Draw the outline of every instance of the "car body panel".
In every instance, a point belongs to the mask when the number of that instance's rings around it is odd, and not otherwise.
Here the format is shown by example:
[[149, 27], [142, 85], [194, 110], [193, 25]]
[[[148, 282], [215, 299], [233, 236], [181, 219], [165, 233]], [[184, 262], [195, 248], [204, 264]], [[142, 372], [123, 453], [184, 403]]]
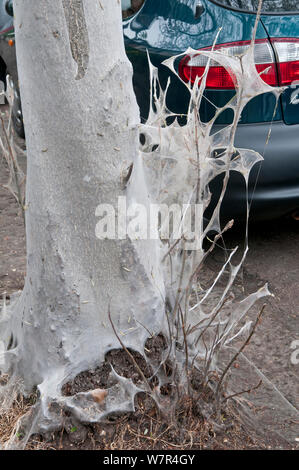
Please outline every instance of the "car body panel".
[[[144, 96], [143, 87], [144, 81], [148, 82], [146, 49], [150, 54], [151, 60], [155, 66], [159, 67], [161, 83], [165, 86], [168, 76], [172, 74], [161, 64], [167, 57], [184, 52], [189, 47], [198, 49], [212, 45], [219, 32], [217, 44], [239, 41], [246, 41], [251, 40], [255, 23], [255, 16], [226, 9], [206, 0], [201, 2], [205, 10], [196, 20], [195, 15], [197, 0], [166, 0], [162, 2], [158, 0], [146, 0], [142, 9], [135, 15], [124, 23], [124, 33], [127, 52], [134, 68], [134, 84], [137, 91], [137, 98], [141, 111], [141, 117], [145, 120], [148, 110], [149, 100]], [[241, 122], [246, 123], [278, 120], [282, 119], [281, 106], [276, 107], [276, 98], [270, 93], [259, 96], [252, 100], [243, 111]], [[223, 106], [232, 97], [234, 92], [230, 90], [221, 91], [213, 90], [206, 90], [205, 95], [208, 99], [203, 101], [201, 109], [201, 118], [206, 121], [212, 118], [215, 109], [209, 102], [215, 103], [219, 107]], [[167, 103], [171, 111], [181, 114], [187, 111], [188, 95], [183, 84], [172, 75], [173, 87], [169, 94]], [[257, 39], [266, 39], [268, 33], [260, 22], [257, 31]], [[229, 123], [231, 119], [229, 112], [224, 112], [218, 120], [219, 124]], [[222, 29], [219, 33], [220, 25]]]
[[5, 79], [5, 73], [9, 73], [17, 84], [17, 69], [16, 60], [15, 45], [9, 45], [9, 41], [10, 39], [14, 40], [14, 35], [13, 18], [6, 12], [5, 7], [5, 0], [0, 0], [0, 57], [2, 60], [0, 64], [0, 69], [2, 65], [2, 69], [0, 71], [0, 75], [1, 79]]
[[12, 18], [7, 12], [5, 8], [5, 6], [6, 0], [1, 0], [0, 3], [0, 33], [3, 34], [13, 34], [13, 22]]
[[[251, 203], [251, 219], [258, 220], [272, 219], [280, 215], [291, 214], [299, 207], [299, 125], [288, 126], [281, 122], [273, 122], [271, 126], [267, 123], [257, 123], [238, 126], [235, 143], [236, 147], [253, 149], [258, 152], [264, 157], [264, 161], [257, 163], [252, 169], [249, 180], [248, 193], [248, 199]], [[226, 194], [222, 206], [222, 215], [227, 219], [232, 217], [243, 218], [246, 213], [246, 187], [244, 177], [240, 174], [232, 171]], [[213, 194], [214, 201], [216, 201], [220, 191], [222, 177], [214, 178], [210, 188]], [[268, 142], [269, 132], [271, 132], [271, 136]]]
[[[255, 21], [255, 14], [229, 10], [206, 0], [200, 1], [204, 7], [204, 13], [197, 19], [194, 14], [197, 0], [167, 0], [163, 2], [156, 0], [146, 0], [140, 12], [124, 22], [124, 33], [127, 53], [134, 67], [134, 86], [141, 113], [142, 120], [146, 118], [149, 105], [149, 82], [146, 49], [149, 51], [151, 60], [159, 69], [161, 84], [165, 87], [169, 74], [172, 82], [167, 100], [167, 104], [170, 110], [177, 113], [186, 113], [188, 104], [189, 94], [184, 85], [161, 63], [169, 56], [181, 53], [190, 46], [197, 49], [211, 45], [215, 39], [220, 25], [222, 27], [217, 43], [225, 43], [251, 39]], [[277, 102], [273, 94], [267, 93], [252, 100], [243, 111], [237, 134], [235, 145], [241, 148], [251, 148], [257, 151], [264, 157], [264, 161], [255, 165], [250, 177], [248, 190], [249, 200], [253, 199], [251, 207], [251, 219], [262, 219], [271, 218], [290, 213], [299, 207], [299, 125], [288, 126], [283, 122], [282, 105], [286, 108], [284, 100], [288, 100], [287, 96]], [[221, 214], [226, 218], [232, 217], [241, 218], [246, 215], [246, 187], [243, 177], [232, 171]], [[257, 39], [273, 37], [293, 37], [299, 35], [297, 17], [277, 15], [263, 15], [257, 31]], [[206, 90], [205, 94], [207, 98], [201, 109], [202, 120], [209, 120], [213, 114], [213, 109], [208, 100], [220, 107], [226, 104], [234, 92], [230, 90], [222, 91]], [[213, 195], [212, 207], [216, 200], [222, 185], [220, 176], [209, 185]], [[232, 117], [226, 111], [218, 121], [219, 126], [231, 122]], [[293, 123], [297, 123], [299, 104], [293, 115]], [[269, 133], [271, 127], [271, 137]]]

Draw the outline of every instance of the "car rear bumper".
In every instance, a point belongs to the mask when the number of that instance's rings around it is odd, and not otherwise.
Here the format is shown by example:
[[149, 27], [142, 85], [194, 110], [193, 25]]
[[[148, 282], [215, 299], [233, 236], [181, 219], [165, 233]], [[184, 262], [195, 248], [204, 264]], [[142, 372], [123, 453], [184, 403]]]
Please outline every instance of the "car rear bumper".
[[[252, 170], [250, 177], [248, 190], [250, 203], [252, 200], [250, 216], [252, 220], [270, 219], [291, 213], [299, 208], [299, 125], [287, 125], [280, 121], [278, 122], [250, 124], [239, 125], [235, 143], [235, 147], [252, 149], [260, 153], [264, 157], [264, 161], [256, 164]], [[243, 218], [246, 214], [246, 189], [244, 178], [236, 172], [231, 172], [229, 185], [224, 199], [221, 214], [225, 217]], [[211, 183], [210, 188], [213, 194], [212, 202], [216, 200], [222, 185], [219, 176]], [[267, 144], [270, 129], [271, 131], [269, 140]]]

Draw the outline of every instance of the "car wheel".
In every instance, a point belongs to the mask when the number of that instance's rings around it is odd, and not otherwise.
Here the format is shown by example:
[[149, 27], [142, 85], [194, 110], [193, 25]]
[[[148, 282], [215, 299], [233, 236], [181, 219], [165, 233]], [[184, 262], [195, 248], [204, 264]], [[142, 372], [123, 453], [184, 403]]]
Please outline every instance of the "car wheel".
[[12, 121], [15, 131], [19, 137], [23, 138], [24, 140], [25, 136], [25, 133], [23, 119], [21, 103], [20, 93], [18, 88], [13, 81], [11, 77], [9, 77], [9, 84], [13, 92], [13, 96], [12, 117]]
[[15, 94], [14, 105], [13, 103], [12, 114], [12, 122], [15, 130], [18, 136], [24, 139], [25, 137], [25, 133], [23, 119], [20, 97]]
[[[3, 82], [1, 83], [0, 84], [0, 92], [1, 92], [5, 91], [6, 81], [6, 67], [4, 62], [0, 56], [0, 82]], [[0, 104], [4, 104], [6, 102], [5, 98], [2, 97], [2, 100], [0, 97]]]

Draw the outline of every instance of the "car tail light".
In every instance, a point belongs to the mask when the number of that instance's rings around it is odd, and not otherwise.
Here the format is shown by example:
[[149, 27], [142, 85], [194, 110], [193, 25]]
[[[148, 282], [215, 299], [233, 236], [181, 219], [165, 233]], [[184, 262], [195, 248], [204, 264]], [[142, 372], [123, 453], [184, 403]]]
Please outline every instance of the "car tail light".
[[[266, 38], [261, 40], [256, 40], [255, 45], [254, 54], [257, 71], [261, 74], [261, 78], [268, 84], [272, 86], [278, 85], [277, 74], [274, 54], [271, 45]], [[200, 54], [192, 56], [185, 56], [181, 61], [179, 65], [179, 75], [183, 81], [194, 83], [197, 77], [202, 77], [209, 59], [205, 56]], [[206, 82], [206, 88], [221, 89], [231, 89], [235, 88], [235, 80], [225, 68], [221, 66], [216, 62], [211, 60]], [[220, 51], [230, 55], [241, 55], [250, 47], [251, 41], [237, 42], [215, 46], [214, 50]], [[211, 48], [201, 49], [204, 50], [211, 50]]]
[[299, 38], [292, 39], [286, 38], [271, 39], [272, 44], [277, 55], [279, 78], [279, 84], [283, 86], [292, 84], [295, 80], [299, 80]]

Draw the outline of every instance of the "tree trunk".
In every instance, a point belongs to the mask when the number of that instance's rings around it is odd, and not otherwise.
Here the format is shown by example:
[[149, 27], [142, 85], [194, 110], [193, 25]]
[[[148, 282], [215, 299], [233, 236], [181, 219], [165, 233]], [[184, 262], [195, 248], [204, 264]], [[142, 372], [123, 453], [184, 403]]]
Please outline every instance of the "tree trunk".
[[[39, 384], [43, 406], [40, 422], [48, 429], [56, 424], [48, 408], [49, 401], [61, 399], [61, 386], [80, 372], [100, 364], [109, 350], [120, 347], [107, 316], [110, 302], [113, 321], [126, 346], [142, 352], [149, 332], [159, 332], [164, 314], [163, 283], [159, 265], [159, 249], [155, 242], [124, 240], [100, 240], [94, 235], [98, 219], [95, 214], [97, 206], [102, 203], [112, 204], [116, 209], [119, 196], [128, 196], [122, 177], [132, 162], [140, 170], [138, 155], [138, 134], [139, 114], [132, 86], [132, 69], [123, 49], [120, 0], [15, 0], [15, 23], [18, 65], [25, 125], [28, 158], [26, 206], [27, 272], [24, 290], [16, 303], [10, 307], [11, 317], [6, 319], [6, 341], [10, 343], [10, 356], [14, 360], [6, 365], [16, 377], [22, 377], [27, 391]], [[139, 197], [141, 201], [148, 197], [147, 186], [141, 185]], [[82, 405], [77, 402], [72, 405], [79, 417]]]

